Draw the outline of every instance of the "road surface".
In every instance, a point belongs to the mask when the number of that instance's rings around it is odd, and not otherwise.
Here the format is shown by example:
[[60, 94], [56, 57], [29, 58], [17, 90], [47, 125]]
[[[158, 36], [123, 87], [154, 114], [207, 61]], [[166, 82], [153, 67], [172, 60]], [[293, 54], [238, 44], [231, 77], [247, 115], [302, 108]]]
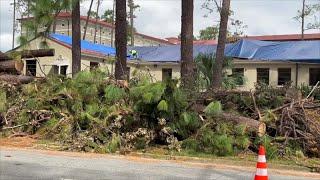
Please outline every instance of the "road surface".
[[[237, 179], [242, 180], [253, 180], [254, 172], [220, 169], [212, 168], [214, 167], [181, 164], [173, 161], [140, 159], [140, 158], [131, 159], [126, 157], [113, 156], [109, 155], [99, 155], [90, 157], [86, 155], [77, 155], [75, 156], [58, 153], [51, 153], [34, 150], [6, 149], [0, 149], [0, 179], [3, 180], [119, 180], [139, 180], [150, 179], [169, 180], [192, 179], [233, 180]], [[296, 180], [307, 179], [309, 178], [278, 175], [270, 175], [270, 180]]]

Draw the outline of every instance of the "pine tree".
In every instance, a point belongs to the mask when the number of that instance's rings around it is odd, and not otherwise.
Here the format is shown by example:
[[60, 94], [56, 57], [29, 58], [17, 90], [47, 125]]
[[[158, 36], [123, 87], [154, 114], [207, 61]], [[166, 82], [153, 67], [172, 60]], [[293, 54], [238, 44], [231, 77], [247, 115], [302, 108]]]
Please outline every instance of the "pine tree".
[[81, 38], [80, 19], [80, 4], [79, 0], [73, 0], [72, 15], [72, 74], [73, 76], [79, 72], [80, 72], [81, 68]]
[[115, 78], [119, 80], [119, 79], [124, 80], [127, 78], [126, 62], [127, 50], [127, 32], [126, 11], [126, 0], [117, 0], [116, 3], [116, 20], [115, 37], [116, 43], [115, 41], [116, 51], [116, 55], [115, 74]]
[[183, 0], [181, 1], [182, 5], [181, 27], [181, 75], [182, 85], [189, 89], [194, 87], [195, 79], [194, 65], [193, 58], [193, 14], [194, 4], [193, 0]]
[[223, 68], [224, 54], [226, 42], [227, 35], [228, 23], [230, 7], [230, 0], [223, 0], [222, 6], [220, 12], [220, 20], [219, 33], [218, 44], [216, 52], [216, 63], [213, 70], [212, 86], [214, 86], [211, 88], [221, 88], [222, 84], [222, 78], [223, 80], [222, 74]]

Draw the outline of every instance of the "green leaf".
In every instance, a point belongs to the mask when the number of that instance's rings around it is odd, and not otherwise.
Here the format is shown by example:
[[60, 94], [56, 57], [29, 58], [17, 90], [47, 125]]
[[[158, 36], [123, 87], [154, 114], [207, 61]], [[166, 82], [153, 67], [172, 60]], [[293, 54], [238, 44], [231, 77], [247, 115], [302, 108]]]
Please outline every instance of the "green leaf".
[[143, 95], [143, 101], [146, 103], [151, 103], [153, 94], [151, 93], [147, 93]]
[[214, 101], [212, 102], [206, 107], [204, 111], [207, 116], [215, 116], [221, 113], [222, 111], [222, 106], [220, 102], [218, 101]]
[[161, 100], [157, 106], [157, 109], [160, 111], [168, 111], [168, 105], [166, 101], [165, 100]]

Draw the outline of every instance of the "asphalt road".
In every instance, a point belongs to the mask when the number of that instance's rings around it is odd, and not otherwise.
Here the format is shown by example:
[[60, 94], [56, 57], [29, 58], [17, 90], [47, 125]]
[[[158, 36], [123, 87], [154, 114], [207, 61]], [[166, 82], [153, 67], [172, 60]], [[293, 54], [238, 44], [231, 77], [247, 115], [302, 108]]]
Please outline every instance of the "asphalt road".
[[[159, 160], [152, 160], [148, 161], [139, 159], [131, 160], [127, 158], [122, 158], [110, 156], [100, 156], [96, 157], [63, 155], [52, 153], [44, 153], [40, 151], [13, 150], [3, 149], [0, 152], [0, 179], [3, 180], [110, 180], [125, 180], [129, 179], [131, 180], [158, 179], [169, 180], [192, 179], [199, 179], [240, 180], [253, 180], [254, 172], [215, 169], [211, 167], [207, 168], [180, 164], [171, 161]], [[295, 180], [308, 179], [303, 177], [284, 176], [276, 175], [270, 175], [270, 180]]]

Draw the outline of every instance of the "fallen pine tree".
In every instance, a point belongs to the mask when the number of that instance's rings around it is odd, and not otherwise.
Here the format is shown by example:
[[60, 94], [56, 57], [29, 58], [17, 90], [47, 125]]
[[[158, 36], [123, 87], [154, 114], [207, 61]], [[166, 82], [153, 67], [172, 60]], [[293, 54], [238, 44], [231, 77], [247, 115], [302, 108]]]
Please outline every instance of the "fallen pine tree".
[[24, 64], [23, 63], [20, 59], [20, 61], [18, 60], [6, 60], [4, 61], [0, 61], [0, 72], [4, 72], [8, 73], [19, 74], [22, 72]]
[[7, 74], [3, 74], [1, 75], [0, 76], [0, 81], [4, 81], [12, 84], [26, 84], [32, 82], [35, 78], [32, 76], [17, 75]]
[[250, 150], [255, 151], [260, 143], [265, 143], [270, 156], [288, 156], [300, 151], [307, 157], [319, 157], [319, 136], [320, 102], [311, 95], [309, 99], [289, 98], [284, 89], [258, 89], [255, 93], [249, 92], [229, 91], [218, 93], [212, 93], [214, 97], [210, 97], [200, 98], [195, 101], [190, 101], [185, 93], [177, 86], [175, 81], [163, 83], [159, 82], [153, 83], [143, 78], [131, 82], [117, 81], [108, 77], [103, 72], [94, 71], [92, 72], [82, 72], [72, 79], [61, 77], [49, 77], [41, 81], [34, 81], [28, 84], [7, 85], [9, 81], [0, 88], [6, 95], [6, 102], [0, 117], [2, 121], [2, 133], [9, 135], [12, 129], [18, 136], [37, 133], [41, 138], [45, 138], [63, 143], [70, 150], [104, 152], [113, 152], [118, 151], [127, 153], [134, 149], [146, 149], [151, 146], [164, 145], [171, 151], [181, 149], [220, 155], [233, 155]]

